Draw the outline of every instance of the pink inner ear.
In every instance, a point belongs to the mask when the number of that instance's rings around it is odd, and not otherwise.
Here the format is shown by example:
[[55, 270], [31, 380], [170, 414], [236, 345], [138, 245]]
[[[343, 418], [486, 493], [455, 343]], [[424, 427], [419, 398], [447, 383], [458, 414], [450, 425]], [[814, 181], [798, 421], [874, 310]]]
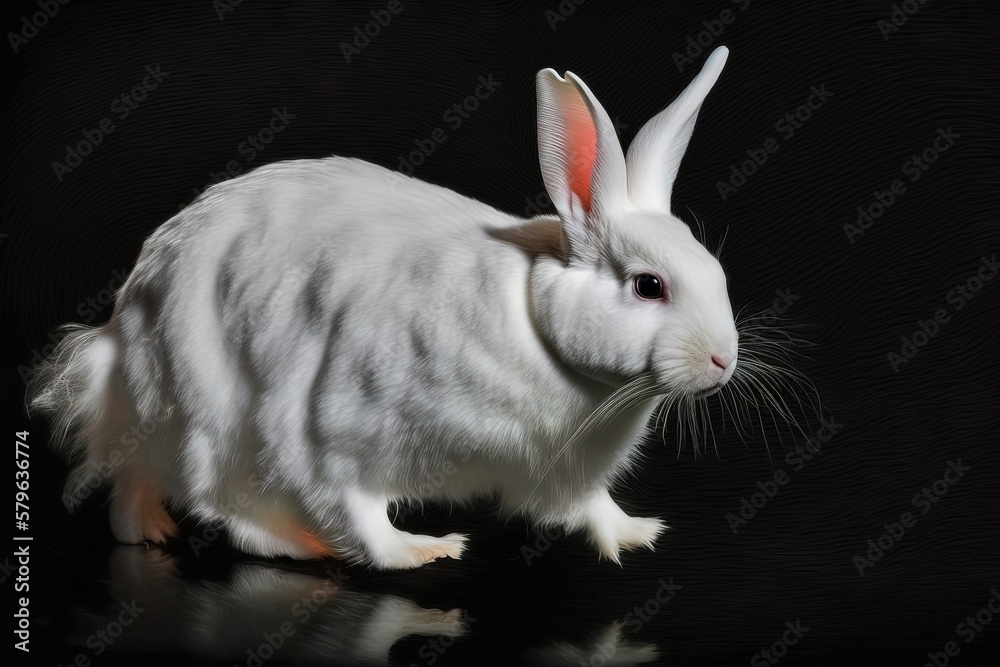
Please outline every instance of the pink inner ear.
[[591, 181], [596, 158], [597, 146], [596, 128], [589, 110], [581, 97], [577, 97], [567, 110], [565, 122], [566, 132], [566, 143], [570, 154], [568, 168], [571, 191], [579, 196], [585, 208], [589, 213], [591, 205]]

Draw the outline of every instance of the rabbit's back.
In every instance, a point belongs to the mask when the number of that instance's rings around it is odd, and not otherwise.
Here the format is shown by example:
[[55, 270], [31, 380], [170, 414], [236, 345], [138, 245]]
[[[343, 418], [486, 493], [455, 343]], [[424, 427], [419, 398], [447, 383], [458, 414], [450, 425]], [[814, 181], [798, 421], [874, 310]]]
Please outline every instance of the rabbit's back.
[[123, 292], [120, 307], [127, 379], [138, 406], [177, 405], [183, 420], [183, 441], [163, 444], [162, 461], [181, 460], [188, 469], [177, 477], [205, 490], [234, 473], [246, 474], [258, 461], [266, 474], [287, 480], [326, 479], [355, 467], [378, 479], [418, 479], [440, 468], [456, 448], [510, 446], [509, 453], [541, 438], [536, 417], [525, 413], [525, 395], [538, 394], [536, 382], [552, 382], [551, 361], [531, 327], [526, 300], [530, 256], [489, 236], [485, 229], [518, 222], [486, 205], [357, 160], [330, 159], [276, 164], [217, 187], [151, 236]]

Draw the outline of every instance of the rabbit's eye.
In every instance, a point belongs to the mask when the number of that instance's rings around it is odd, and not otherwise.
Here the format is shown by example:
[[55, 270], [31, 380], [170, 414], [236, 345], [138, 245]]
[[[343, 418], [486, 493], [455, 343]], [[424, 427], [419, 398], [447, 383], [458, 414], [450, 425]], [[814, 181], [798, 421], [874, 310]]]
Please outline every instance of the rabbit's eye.
[[633, 282], [635, 293], [640, 297], [644, 299], [659, 299], [663, 297], [663, 287], [662, 282], [659, 277], [651, 274], [640, 274], [635, 277]]

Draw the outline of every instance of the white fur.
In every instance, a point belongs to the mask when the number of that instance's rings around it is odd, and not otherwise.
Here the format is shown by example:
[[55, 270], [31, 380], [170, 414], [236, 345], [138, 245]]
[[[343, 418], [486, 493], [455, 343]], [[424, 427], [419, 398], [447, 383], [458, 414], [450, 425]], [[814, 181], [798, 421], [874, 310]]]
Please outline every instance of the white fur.
[[[381, 568], [411, 568], [442, 556], [460, 557], [465, 538], [414, 536], [392, 527], [385, 512], [394, 502], [457, 501], [498, 494], [507, 510], [522, 509], [536, 522], [584, 529], [602, 556], [617, 561], [620, 550], [653, 543], [664, 526], [656, 520], [627, 517], [606, 490], [631, 463], [656, 399], [643, 400], [560, 451], [584, 419], [626, 380], [650, 372], [664, 391], [702, 392], [726, 382], [736, 364], [736, 334], [723, 271], [714, 258], [666, 208], [670, 196], [628, 199], [645, 172], [665, 175], [667, 189], [690, 137], [696, 113], [726, 59], [720, 48], [678, 102], [652, 121], [669, 142], [645, 142], [625, 158], [603, 109], [579, 78], [539, 72], [539, 150], [543, 176], [559, 216], [524, 221], [454, 193], [351, 158], [278, 162], [214, 187], [151, 235], [120, 294], [110, 324], [85, 333], [90, 348], [64, 349], [38, 378], [34, 406], [74, 426], [77, 446], [92, 466], [103, 454], [96, 442], [117, 442], [134, 424], [156, 425], [116, 473], [112, 525], [121, 540], [162, 539], [171, 532], [154, 510], [164, 503], [226, 526], [238, 547], [260, 554], [310, 558], [310, 548], [288, 532], [307, 531], [340, 555]], [[570, 176], [582, 113], [596, 128], [596, 155], [587, 192]], [[659, 273], [669, 286], [671, 302], [644, 301], [633, 293], [633, 274]], [[512, 241], [512, 232], [529, 227], [554, 243], [542, 250]], [[712, 354], [732, 361], [724, 371], [712, 365]]]

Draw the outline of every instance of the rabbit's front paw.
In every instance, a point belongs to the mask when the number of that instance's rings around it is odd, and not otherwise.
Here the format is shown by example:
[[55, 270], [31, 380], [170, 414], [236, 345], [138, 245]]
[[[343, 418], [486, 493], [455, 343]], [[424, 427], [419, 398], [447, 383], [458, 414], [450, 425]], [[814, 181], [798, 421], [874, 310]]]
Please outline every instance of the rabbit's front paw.
[[594, 493], [587, 502], [585, 509], [587, 517], [587, 531], [591, 540], [596, 546], [601, 556], [620, 564], [620, 551], [642, 547], [652, 549], [656, 540], [667, 527], [662, 521], [653, 518], [631, 517], [624, 513], [604, 489]]
[[623, 521], [619, 525], [618, 545], [620, 549], [633, 549], [641, 546], [653, 550], [655, 541], [668, 526], [658, 519], [635, 517], [627, 517], [627, 521]]
[[620, 553], [624, 550], [632, 550], [642, 546], [652, 550], [655, 541], [667, 526], [660, 520], [648, 518], [630, 517], [622, 513], [620, 517], [616, 517], [612, 520], [605, 519], [606, 523], [598, 527], [591, 527], [592, 538], [596, 545], [601, 556], [620, 564]]

